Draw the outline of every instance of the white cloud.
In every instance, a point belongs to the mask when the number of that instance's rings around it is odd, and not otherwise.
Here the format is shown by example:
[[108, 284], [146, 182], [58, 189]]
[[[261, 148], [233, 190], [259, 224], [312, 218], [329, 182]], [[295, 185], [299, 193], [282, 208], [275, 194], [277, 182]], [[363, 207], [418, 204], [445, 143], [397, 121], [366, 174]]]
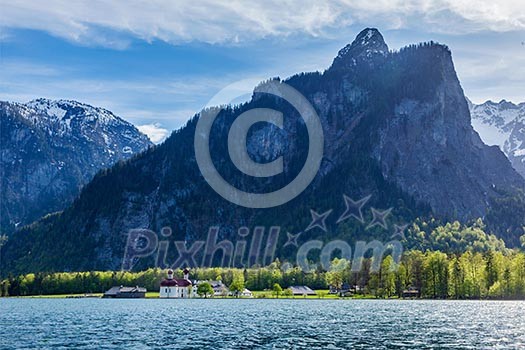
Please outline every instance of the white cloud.
[[30, 75], [34, 77], [49, 77], [58, 76], [63, 73], [68, 68], [59, 68], [51, 65], [35, 64], [30, 62], [26, 62], [2, 60], [0, 67], [0, 75], [4, 80], [6, 76], [14, 77], [18, 74]]
[[155, 124], [149, 124], [141, 125], [137, 126], [138, 130], [144, 134], [148, 136], [153, 143], [158, 144], [164, 141], [169, 134], [169, 131], [166, 129], [161, 127], [161, 124], [157, 123], [153, 123]]
[[525, 8], [521, 0], [433, 0], [377, 0], [336, 0], [328, 1], [306, 0], [270, 0], [262, 2], [205, 0], [197, 2], [186, 0], [171, 2], [156, 0], [135, 0], [123, 2], [49, 0], [44, 2], [1, 0], [0, 26], [8, 28], [26, 28], [46, 31], [56, 36], [87, 45], [100, 45], [121, 49], [128, 45], [130, 36], [149, 41], [160, 40], [172, 43], [199, 41], [210, 43], [234, 43], [274, 36], [285, 36], [299, 33], [314, 36], [322, 36], [355, 23], [369, 23], [379, 25], [384, 29], [409, 28], [448, 33], [460, 32], [464, 33], [487, 30], [496, 31], [525, 30]]
[[234, 79], [228, 76], [216, 77], [199, 77], [185, 78], [173, 77], [153, 78], [145, 77], [128, 80], [105, 78], [79, 78], [69, 72], [67, 68], [63, 69], [59, 66], [48, 64], [39, 64], [8, 59], [0, 63], [0, 100], [14, 101], [23, 103], [38, 98], [44, 97], [52, 99], [70, 99], [105, 108], [136, 125], [152, 125], [159, 122], [168, 129], [172, 130], [181, 126], [196, 113], [200, 111], [214, 94]]

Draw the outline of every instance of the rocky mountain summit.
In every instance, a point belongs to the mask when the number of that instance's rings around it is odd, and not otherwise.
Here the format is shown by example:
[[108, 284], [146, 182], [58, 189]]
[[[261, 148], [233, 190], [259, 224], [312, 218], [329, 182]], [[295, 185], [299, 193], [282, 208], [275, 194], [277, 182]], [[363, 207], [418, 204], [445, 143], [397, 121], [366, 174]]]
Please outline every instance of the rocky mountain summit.
[[333, 69], [342, 68], [342, 69], [357, 65], [358, 60], [367, 61], [377, 55], [381, 56], [385, 56], [389, 53], [389, 49], [381, 33], [376, 28], [367, 28], [358, 34], [355, 40], [341, 49], [335, 59], [331, 68]]

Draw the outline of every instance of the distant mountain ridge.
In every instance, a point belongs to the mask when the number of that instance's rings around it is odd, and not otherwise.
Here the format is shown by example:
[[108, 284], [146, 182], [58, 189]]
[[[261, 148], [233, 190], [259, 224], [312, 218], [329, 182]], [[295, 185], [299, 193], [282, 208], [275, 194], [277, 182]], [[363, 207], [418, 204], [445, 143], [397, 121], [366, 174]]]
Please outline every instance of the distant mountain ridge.
[[136, 127], [105, 109], [70, 100], [37, 99], [26, 103], [0, 102], [1, 147], [0, 172], [1, 181], [0, 202], [2, 231], [8, 231], [17, 226], [27, 224], [48, 213], [64, 209], [79, 192], [81, 187], [90, 180], [100, 170], [111, 166], [120, 160], [127, 159], [153, 145], [146, 136], [139, 132]]
[[[349, 45], [341, 50], [329, 68], [323, 72], [297, 74], [281, 82], [278, 78], [272, 81], [291, 85], [306, 97], [318, 113], [324, 133], [324, 157], [314, 181], [296, 198], [281, 206], [260, 210], [241, 207], [228, 202], [212, 190], [201, 174], [195, 159], [194, 140], [197, 120], [207, 116], [206, 110], [197, 115], [160, 145], [145, 152], [125, 163], [98, 175], [85, 186], [78, 199], [62, 213], [45, 219], [16, 233], [4, 247], [3, 265], [6, 271], [17, 271], [119, 269], [122, 265], [127, 235], [130, 229], [145, 228], [158, 232], [168, 225], [174, 232], [165, 240], [186, 242], [188, 248], [194, 242], [205, 238], [210, 226], [220, 226], [220, 239], [237, 240], [237, 229], [242, 226], [280, 226], [283, 232], [276, 254], [280, 259], [287, 259], [294, 252], [287, 247], [284, 232], [299, 233], [310, 223], [311, 210], [322, 212], [334, 210], [326, 222], [327, 230], [315, 229], [301, 234], [301, 240], [318, 239], [325, 241], [336, 237], [347, 241], [380, 239], [390, 241], [392, 232], [377, 229], [369, 230], [356, 219], [337, 224], [337, 214], [344, 211], [343, 193], [355, 200], [370, 196], [367, 207], [392, 208], [389, 224], [408, 222], [419, 217], [466, 221], [485, 218], [489, 229], [512, 245], [517, 245], [525, 224], [525, 211], [505, 205], [509, 199], [521, 205], [519, 194], [525, 190], [525, 182], [499, 148], [486, 146], [472, 127], [468, 105], [453, 65], [451, 53], [446, 46], [432, 42], [408, 46], [396, 52], [391, 52], [377, 29], [367, 28]], [[213, 124], [209, 146], [213, 163], [222, 176], [235, 187], [254, 193], [274, 191], [289, 183], [302, 168], [308, 149], [308, 135], [302, 118], [290, 104], [266, 93], [254, 93], [249, 103], [223, 108]], [[252, 127], [247, 140], [248, 152], [259, 161], [270, 161], [277, 155], [284, 155], [284, 172], [271, 178], [252, 178], [241, 174], [228, 157], [228, 130], [239, 115], [252, 108], [271, 108], [285, 114], [283, 130], [278, 130], [266, 124]], [[152, 267], [154, 256], [139, 261], [138, 268]], [[169, 251], [165, 261], [175, 261], [175, 251]]]
[[469, 102], [469, 106], [471, 113], [473, 127], [477, 131], [484, 142], [488, 145], [496, 145], [506, 154], [514, 168], [525, 178], [525, 102], [517, 104], [504, 100], [502, 100], [498, 103], [489, 100], [482, 104], [477, 105]]

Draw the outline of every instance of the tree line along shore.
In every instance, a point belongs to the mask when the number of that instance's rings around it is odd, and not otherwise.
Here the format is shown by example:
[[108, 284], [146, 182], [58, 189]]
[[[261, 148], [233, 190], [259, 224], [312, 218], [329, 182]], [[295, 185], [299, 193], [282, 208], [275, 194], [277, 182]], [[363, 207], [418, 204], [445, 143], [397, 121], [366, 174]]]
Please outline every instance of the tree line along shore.
[[[318, 298], [329, 297], [327, 290], [339, 291], [350, 285], [353, 297], [365, 297], [388, 298], [402, 297], [407, 290], [417, 291], [417, 297], [437, 299], [525, 299], [525, 253], [518, 250], [476, 252], [468, 251], [461, 254], [448, 254], [438, 251], [426, 251], [412, 250], [404, 253], [397, 265], [390, 254], [384, 257], [377, 272], [372, 270], [372, 259], [364, 259], [361, 270], [353, 273], [351, 262], [344, 259], [334, 258], [328, 271], [315, 271], [307, 273], [295, 267], [284, 269], [279, 259], [266, 267], [240, 268], [196, 268], [191, 270], [190, 280], [219, 280], [231, 290], [236, 290], [246, 288], [255, 292], [253, 297], [289, 297], [288, 287], [296, 285], [304, 285], [316, 290]], [[23, 296], [93, 294], [102, 293], [112, 287], [120, 285], [145, 287], [150, 292], [158, 292], [160, 283], [167, 271], [156, 267], [140, 272], [114, 271], [32, 273], [16, 276], [10, 276], [0, 281], [0, 296]], [[175, 270], [176, 275], [182, 276], [182, 270]]]

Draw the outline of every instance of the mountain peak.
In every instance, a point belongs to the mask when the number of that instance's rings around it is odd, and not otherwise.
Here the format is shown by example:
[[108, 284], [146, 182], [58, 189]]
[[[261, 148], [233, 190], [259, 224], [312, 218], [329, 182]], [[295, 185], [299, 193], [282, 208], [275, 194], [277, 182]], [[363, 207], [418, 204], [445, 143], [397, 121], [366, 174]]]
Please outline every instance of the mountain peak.
[[357, 59], [368, 59], [377, 55], [385, 56], [389, 52], [389, 48], [385, 42], [383, 37], [377, 28], [364, 28], [356, 37], [352, 43], [347, 45], [339, 51], [337, 56], [334, 60], [334, 65], [340, 64], [343, 62], [348, 62], [352, 65], [355, 65]]
[[346, 56], [350, 54], [355, 57], [356, 56], [360, 56], [364, 54], [368, 57], [372, 54], [378, 54], [376, 53], [384, 54], [388, 53], [388, 47], [384, 40], [382, 34], [375, 28], [366, 28], [360, 32], [352, 43], [346, 46], [338, 52], [338, 57]]
[[516, 104], [510, 101], [505, 100], [507, 99], [503, 99], [498, 102], [495, 102], [491, 100], [488, 100], [481, 104], [476, 106], [493, 107], [504, 110], [509, 109], [518, 109], [520, 108], [520, 104]]
[[76, 119], [83, 120], [86, 122], [97, 122], [103, 124], [115, 123], [120, 124], [127, 123], [121, 118], [106, 109], [99, 107], [95, 107], [91, 105], [73, 100], [62, 99], [56, 100], [45, 98], [37, 98], [23, 105], [38, 113], [33, 113], [32, 118], [33, 121], [43, 118], [48, 122], [52, 121], [60, 123], [66, 122], [70, 119]]
[[355, 45], [367, 46], [371, 44], [379, 44], [387, 46], [382, 35], [377, 28], [366, 28], [360, 32], [352, 44]]

